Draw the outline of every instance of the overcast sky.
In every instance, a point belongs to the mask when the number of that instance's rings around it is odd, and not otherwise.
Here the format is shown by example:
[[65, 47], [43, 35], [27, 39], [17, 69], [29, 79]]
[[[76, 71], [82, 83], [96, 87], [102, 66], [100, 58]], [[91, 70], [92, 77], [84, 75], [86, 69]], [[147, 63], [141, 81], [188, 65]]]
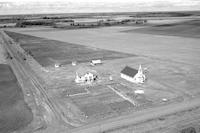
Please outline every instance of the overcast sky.
[[79, 12], [77, 13], [84, 12], [125, 12], [146, 11], [169, 11], [196, 10], [200, 10], [200, 0], [0, 0], [0, 13], [1, 15], [6, 14], [13, 14], [46, 13], [72, 13]]

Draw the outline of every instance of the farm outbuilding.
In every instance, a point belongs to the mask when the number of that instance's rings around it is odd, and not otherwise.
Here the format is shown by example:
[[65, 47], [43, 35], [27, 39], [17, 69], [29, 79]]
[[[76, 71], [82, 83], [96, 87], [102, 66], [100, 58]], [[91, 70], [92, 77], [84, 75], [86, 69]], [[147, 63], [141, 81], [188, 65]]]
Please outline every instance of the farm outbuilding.
[[94, 66], [98, 64], [102, 64], [102, 62], [99, 58], [98, 60], [93, 60], [89, 63], [93, 66]]
[[57, 68], [61, 67], [61, 64], [57, 63], [55, 63], [54, 67]]

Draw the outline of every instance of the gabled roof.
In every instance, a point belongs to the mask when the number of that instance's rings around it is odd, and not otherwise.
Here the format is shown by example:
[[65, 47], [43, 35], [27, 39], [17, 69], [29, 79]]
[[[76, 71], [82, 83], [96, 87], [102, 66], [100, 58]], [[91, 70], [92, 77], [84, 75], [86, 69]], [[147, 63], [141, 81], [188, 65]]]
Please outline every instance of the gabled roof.
[[121, 73], [131, 77], [134, 77], [138, 72], [139, 71], [135, 69], [128, 66], [126, 66], [121, 72]]

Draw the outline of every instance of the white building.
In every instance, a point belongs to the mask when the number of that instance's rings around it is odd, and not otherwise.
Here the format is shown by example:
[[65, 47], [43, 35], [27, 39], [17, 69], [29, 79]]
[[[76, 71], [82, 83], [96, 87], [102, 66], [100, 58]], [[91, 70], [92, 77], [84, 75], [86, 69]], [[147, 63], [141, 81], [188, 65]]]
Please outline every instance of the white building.
[[57, 63], [53, 66], [56, 68], [62, 67], [61, 66], [61, 64]]
[[72, 66], [76, 66], [77, 64], [77, 62], [76, 61], [72, 61]]
[[93, 66], [94, 66], [98, 64], [102, 64], [102, 62], [99, 58], [99, 60], [93, 60], [89, 63]]
[[93, 74], [94, 73], [87, 72], [85, 75], [79, 76], [77, 72], [76, 71], [76, 75], [75, 82], [78, 83], [91, 83], [95, 81], [96, 79], [97, 81], [97, 75]]
[[143, 73], [143, 71], [141, 65], [140, 65], [138, 70], [135, 69], [127, 66], [122, 70], [120, 74], [122, 76], [120, 77], [134, 83], [144, 83], [144, 82], [146, 79], [146, 77]]

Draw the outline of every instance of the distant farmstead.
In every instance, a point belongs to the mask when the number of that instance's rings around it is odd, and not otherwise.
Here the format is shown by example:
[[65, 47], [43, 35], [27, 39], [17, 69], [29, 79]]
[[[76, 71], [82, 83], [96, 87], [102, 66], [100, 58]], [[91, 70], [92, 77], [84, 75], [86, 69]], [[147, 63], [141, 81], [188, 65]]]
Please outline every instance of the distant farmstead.
[[122, 76], [120, 77], [134, 83], [144, 83], [144, 82], [146, 79], [146, 77], [143, 73], [143, 71], [141, 65], [140, 65], [138, 70], [135, 69], [128, 66], [127, 66], [122, 70], [120, 74]]

